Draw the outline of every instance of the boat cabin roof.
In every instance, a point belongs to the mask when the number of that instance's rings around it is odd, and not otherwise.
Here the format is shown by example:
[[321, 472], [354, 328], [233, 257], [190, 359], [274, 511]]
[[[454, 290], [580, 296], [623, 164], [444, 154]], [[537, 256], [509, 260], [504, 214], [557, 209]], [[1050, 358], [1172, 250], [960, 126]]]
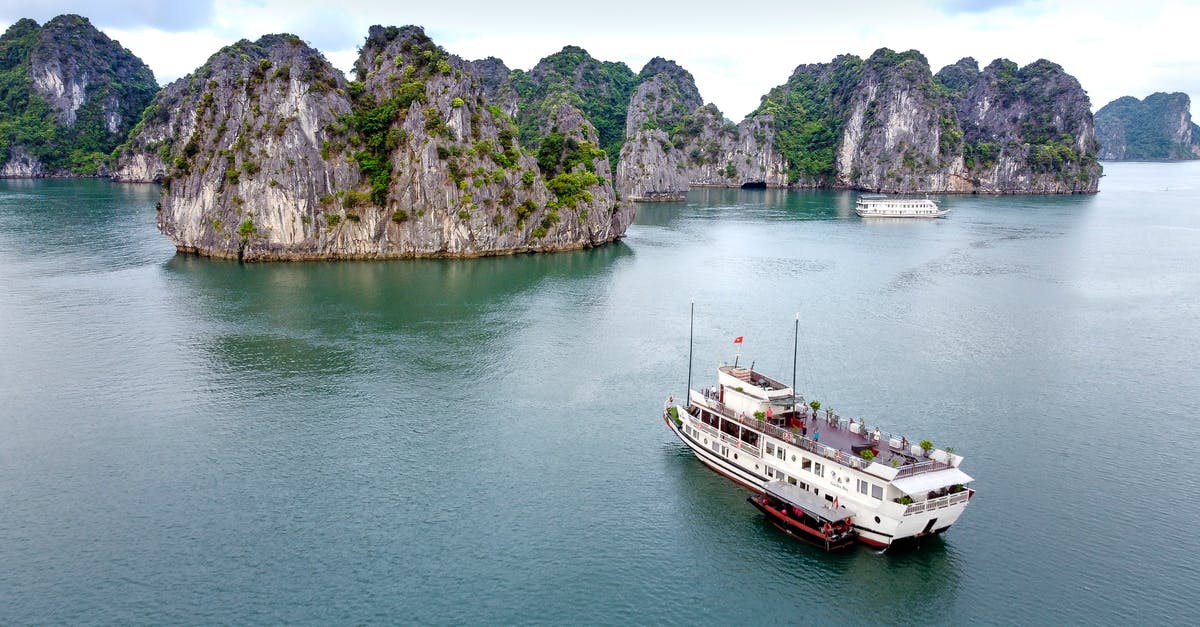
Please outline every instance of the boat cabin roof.
[[766, 483], [764, 487], [767, 494], [783, 501], [794, 507], [802, 510], [816, 518], [830, 522], [838, 522], [852, 518], [853, 513], [844, 507], [840, 507], [835, 510], [832, 504], [802, 489], [798, 486], [782, 481], [775, 480]]
[[769, 392], [791, 390], [790, 386], [767, 376], [748, 367], [727, 365], [721, 365], [720, 371], [756, 387], [763, 389]]

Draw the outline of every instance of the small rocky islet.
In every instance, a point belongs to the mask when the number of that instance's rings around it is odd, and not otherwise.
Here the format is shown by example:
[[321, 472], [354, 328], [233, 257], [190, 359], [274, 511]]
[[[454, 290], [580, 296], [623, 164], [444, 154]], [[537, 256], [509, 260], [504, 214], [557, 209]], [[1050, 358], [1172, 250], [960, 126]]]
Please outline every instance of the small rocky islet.
[[1131, 96], [1119, 98], [1102, 107], [1095, 115], [1096, 133], [1101, 145], [1099, 158], [1106, 160], [1171, 161], [1200, 159], [1200, 127], [1193, 122], [1190, 113], [1190, 99], [1187, 94], [1157, 92], [1141, 100]]
[[[854, 189], [901, 193], [1095, 193], [1100, 174], [1090, 101], [1077, 81], [1056, 64], [1043, 60], [1021, 67], [1000, 58], [982, 69], [967, 58], [934, 74], [922, 54], [881, 49], [866, 59], [844, 54], [829, 63], [801, 65], [741, 123], [734, 124], [701, 98], [690, 73], [673, 62], [655, 57], [638, 73], [570, 46], [541, 60], [531, 71], [511, 70], [495, 57], [472, 62], [449, 54], [416, 26], [370, 28], [350, 79], [294, 34], [269, 35], [223, 48], [194, 72], [159, 90], [142, 62], [79, 16], [62, 16], [39, 28], [33, 20], [21, 20], [0, 37], [0, 71], [11, 77], [0, 91], [0, 158], [5, 176], [110, 176], [116, 181], [162, 183], [157, 224], [180, 251], [245, 260], [458, 257], [580, 249], [620, 239], [633, 218], [633, 201], [676, 200], [696, 186]], [[85, 51], [115, 70], [108, 80], [79, 61], [46, 61], [76, 39], [97, 42]], [[46, 143], [24, 131], [35, 117], [61, 138], [105, 136], [83, 160], [69, 138]], [[98, 118], [107, 134], [96, 133]]]

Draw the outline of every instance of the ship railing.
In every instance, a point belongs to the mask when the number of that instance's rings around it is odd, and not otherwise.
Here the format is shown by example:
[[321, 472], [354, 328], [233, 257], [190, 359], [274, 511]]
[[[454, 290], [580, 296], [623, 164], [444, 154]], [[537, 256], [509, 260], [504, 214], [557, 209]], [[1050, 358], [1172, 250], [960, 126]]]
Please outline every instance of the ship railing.
[[945, 508], [969, 501], [970, 493], [967, 489], [959, 492], [936, 498], [913, 503], [907, 507], [904, 515], [907, 516]]
[[864, 469], [868, 466], [869, 462], [842, 450], [822, 444], [807, 437], [761, 420], [745, 416], [734, 411], [718, 401], [706, 396], [706, 402], [709, 409], [715, 410], [725, 418], [732, 420], [750, 428], [761, 431], [778, 439], [819, 455], [848, 467], [856, 469]]
[[[706, 406], [728, 419], [736, 421], [743, 425], [763, 432], [774, 437], [852, 468], [865, 470], [871, 463], [857, 456], [833, 447], [827, 446], [801, 435], [767, 422], [735, 412], [706, 391], [692, 392], [698, 397], [703, 398]], [[863, 422], [841, 417], [828, 408], [824, 408], [824, 417], [817, 416], [815, 410], [810, 420], [822, 421], [836, 428], [849, 430], [853, 433], [859, 433], [866, 437], [873, 436]], [[936, 460], [930, 459], [923, 461], [912, 461], [899, 467], [895, 479], [951, 468], [951, 464]], [[910, 442], [905, 438], [881, 431], [878, 440], [874, 440], [878, 447], [896, 451], [911, 459], [905, 452]], [[889, 443], [897, 439], [904, 443], [901, 449], [893, 449]]]
[[926, 460], [926, 461], [909, 464], [901, 467], [895, 477], [897, 479], [950, 468], [950, 464], [934, 460]]
[[757, 457], [761, 457], [761, 453], [758, 445], [752, 445], [728, 434], [724, 433], [713, 427], [701, 421], [697, 423], [702, 430], [712, 437], [716, 438], [720, 441], [750, 455]]
[[721, 441], [726, 443], [742, 452], [749, 454], [756, 457], [760, 457], [760, 454], [756, 445], [751, 445], [739, 439], [724, 433], [721, 433]]

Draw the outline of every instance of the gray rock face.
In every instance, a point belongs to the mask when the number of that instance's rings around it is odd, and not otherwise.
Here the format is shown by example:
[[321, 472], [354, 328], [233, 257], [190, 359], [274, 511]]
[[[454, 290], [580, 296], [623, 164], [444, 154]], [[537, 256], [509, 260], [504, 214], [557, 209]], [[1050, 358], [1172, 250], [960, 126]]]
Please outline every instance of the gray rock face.
[[352, 188], [361, 179], [354, 167], [343, 160], [323, 160], [322, 148], [334, 137], [328, 128], [351, 109], [343, 94], [345, 80], [319, 54], [293, 36], [271, 35], [252, 43], [243, 40], [216, 53], [202, 68], [165, 88], [150, 106], [139, 130], [117, 162], [113, 178], [120, 181], [163, 180], [158, 228], [173, 240], [178, 250], [220, 257], [255, 259], [319, 256], [321, 251], [341, 246], [358, 252], [368, 249], [368, 238], [359, 223], [346, 229], [324, 228], [334, 192]]
[[[164, 185], [158, 224], [181, 251], [249, 260], [282, 260], [483, 255], [589, 247], [621, 237], [632, 218], [632, 206], [616, 204], [605, 159], [576, 159], [551, 181], [542, 176], [534, 159], [518, 150], [510, 118], [485, 100], [482, 80], [470, 63], [446, 54], [417, 28], [372, 28], [355, 67], [359, 81], [348, 84], [320, 55], [292, 35], [275, 35], [225, 48], [195, 73], [161, 92], [118, 164], [118, 180], [152, 180], [161, 174]], [[559, 130], [577, 146], [595, 142], [595, 129], [569, 108], [557, 113]]]
[[953, 131], [955, 111], [950, 101], [935, 88], [927, 60], [918, 53], [895, 54], [885, 50], [876, 53], [863, 64], [861, 73], [846, 102], [847, 117], [835, 155], [835, 187], [891, 192], [924, 191], [970, 191], [970, 182], [963, 177], [961, 157], [956, 150], [960, 147], [945, 136]]
[[0, 168], [0, 178], [42, 178], [48, 175], [40, 159], [29, 154], [24, 147], [16, 146], [11, 149], [8, 158]]
[[1178, 92], [1169, 94], [1160, 92], [1151, 95], [1140, 101], [1130, 96], [1120, 98], [1104, 106], [1095, 115], [1096, 134], [1101, 147], [1098, 158], [1112, 160], [1156, 160], [1163, 161], [1200, 159], [1200, 127], [1193, 123], [1190, 113], [1190, 99], [1186, 94]]
[[1097, 160], [1098, 146], [1088, 97], [1077, 81], [1056, 64], [1042, 59], [1019, 69], [1010, 61], [999, 58], [981, 72], [962, 90], [953, 95], [963, 134], [964, 177], [969, 184], [962, 191], [989, 193], [1096, 193], [1101, 170]]
[[500, 58], [492, 57], [471, 62], [472, 67], [479, 78], [485, 100], [498, 106], [508, 117], [515, 117], [519, 101], [519, 97], [512, 83], [510, 70]]
[[637, 201], [667, 201], [684, 199], [691, 186], [739, 187], [745, 184], [779, 187], [787, 184], [782, 159], [771, 147], [770, 118], [750, 119], [736, 126], [725, 120], [715, 105], [704, 106], [691, 74], [671, 61], [657, 58], [651, 60], [639, 75], [641, 82], [632, 96], [626, 122], [626, 141], [621, 151], [617, 169], [617, 187], [624, 198]]
[[711, 105], [679, 114], [699, 99], [689, 74], [660, 59], [649, 64], [632, 99], [617, 178], [622, 195], [633, 200], [670, 200], [682, 198], [692, 186], [832, 187], [898, 193], [1095, 193], [1100, 173], [1089, 101], [1077, 81], [1052, 62], [1040, 61], [1023, 68], [1000, 59], [981, 72], [973, 59], [965, 59], [933, 76], [924, 56], [912, 50], [901, 54], [882, 48], [865, 61], [847, 54], [830, 63], [799, 65], [787, 82], [764, 97], [762, 106], [737, 126], [727, 123]]
[[136, 122], [157, 86], [150, 70], [141, 60], [93, 27], [87, 19], [74, 15], [62, 15], [52, 19], [42, 27], [39, 44], [30, 53], [30, 75], [34, 89], [51, 107], [59, 124], [63, 126], [74, 126], [81, 108], [93, 98], [99, 102], [98, 123], [110, 135], [123, 136]]
[[[148, 67], [132, 53], [93, 27], [87, 19], [76, 15], [60, 15], [41, 26], [29, 19], [17, 21], [0, 39], [0, 70], [7, 74], [4, 90], [8, 104], [2, 114], [15, 117], [4, 131], [9, 153], [1, 156], [0, 176], [17, 177], [104, 175], [103, 159], [125, 138], [159, 87]], [[39, 107], [48, 107], [52, 117], [46, 118]]]

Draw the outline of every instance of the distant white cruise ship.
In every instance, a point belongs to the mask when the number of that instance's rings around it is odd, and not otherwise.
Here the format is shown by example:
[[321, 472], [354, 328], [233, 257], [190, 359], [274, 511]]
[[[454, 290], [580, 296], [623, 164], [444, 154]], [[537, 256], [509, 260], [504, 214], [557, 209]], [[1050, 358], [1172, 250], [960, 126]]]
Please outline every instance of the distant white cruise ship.
[[949, 213], [949, 209], [940, 208], [936, 202], [930, 199], [914, 199], [896, 198], [879, 195], [865, 195], [859, 197], [856, 204], [856, 213], [861, 217], [883, 217], [906, 218], [914, 217], [929, 218], [942, 217]]

